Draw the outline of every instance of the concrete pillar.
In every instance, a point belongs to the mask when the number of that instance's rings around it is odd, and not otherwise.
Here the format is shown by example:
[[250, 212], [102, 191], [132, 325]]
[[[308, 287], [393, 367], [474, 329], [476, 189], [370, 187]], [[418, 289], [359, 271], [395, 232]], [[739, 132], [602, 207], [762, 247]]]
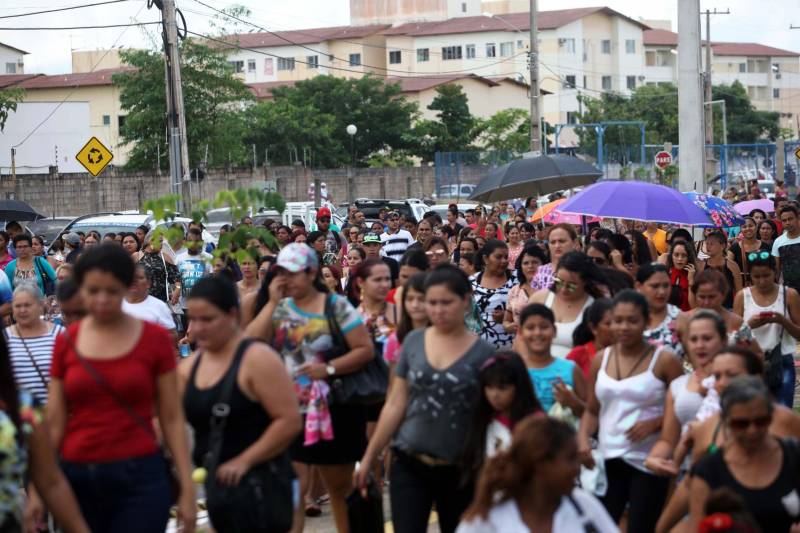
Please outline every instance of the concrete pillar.
[[703, 98], [700, 58], [700, 9], [699, 0], [678, 0], [678, 57], [679, 117], [679, 190], [684, 191], [692, 191], [705, 192], [704, 159]]

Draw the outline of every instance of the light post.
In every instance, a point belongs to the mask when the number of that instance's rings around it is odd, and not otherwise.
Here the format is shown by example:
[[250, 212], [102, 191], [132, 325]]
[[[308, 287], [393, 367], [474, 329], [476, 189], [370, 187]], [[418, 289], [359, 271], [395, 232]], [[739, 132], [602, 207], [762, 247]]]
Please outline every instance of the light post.
[[354, 201], [353, 188], [353, 171], [355, 163], [354, 138], [358, 131], [357, 125], [349, 124], [346, 128], [346, 132], [350, 138], [351, 163], [347, 175], [347, 195], [349, 204], [352, 205]]

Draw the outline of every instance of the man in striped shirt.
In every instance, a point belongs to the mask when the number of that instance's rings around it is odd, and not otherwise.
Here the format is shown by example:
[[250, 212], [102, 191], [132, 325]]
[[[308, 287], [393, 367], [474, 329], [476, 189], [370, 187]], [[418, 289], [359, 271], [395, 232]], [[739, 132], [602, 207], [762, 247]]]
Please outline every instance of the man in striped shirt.
[[380, 237], [382, 245], [382, 255], [397, 260], [402, 256], [410, 245], [414, 243], [414, 239], [408, 231], [400, 228], [400, 215], [398, 211], [393, 211], [388, 214], [386, 219], [388, 228]]

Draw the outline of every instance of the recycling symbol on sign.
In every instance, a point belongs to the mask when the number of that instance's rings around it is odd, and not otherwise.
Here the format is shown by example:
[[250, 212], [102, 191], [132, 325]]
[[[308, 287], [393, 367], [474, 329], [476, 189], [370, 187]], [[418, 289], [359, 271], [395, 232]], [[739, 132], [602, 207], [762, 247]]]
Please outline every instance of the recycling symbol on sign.
[[87, 157], [88, 161], [92, 164], [97, 164], [103, 161], [103, 156], [102, 152], [98, 149], [94, 147], [89, 150]]

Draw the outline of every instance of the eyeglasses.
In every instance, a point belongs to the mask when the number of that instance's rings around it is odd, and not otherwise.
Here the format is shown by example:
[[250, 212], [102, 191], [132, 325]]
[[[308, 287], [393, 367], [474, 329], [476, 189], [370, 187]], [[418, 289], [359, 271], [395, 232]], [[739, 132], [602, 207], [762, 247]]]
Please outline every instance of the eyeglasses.
[[554, 282], [553, 284], [555, 289], [559, 290], [563, 289], [569, 292], [574, 292], [578, 290], [579, 286], [577, 283], [571, 282], [566, 282], [559, 278], [554, 278]]
[[745, 430], [752, 425], [759, 429], [766, 428], [771, 422], [771, 416], [764, 416], [750, 419], [744, 418], [733, 418], [729, 419], [728, 424], [731, 429], [739, 431]]
[[771, 256], [770, 252], [766, 251], [761, 251], [759, 252], [753, 252], [748, 254], [747, 257], [748, 261], [753, 262], [753, 261], [762, 260], [762, 261], [766, 260]]
[[427, 257], [437, 257], [441, 258], [446, 256], [446, 252], [443, 250], [436, 250], [434, 251], [430, 250], [425, 252]]

